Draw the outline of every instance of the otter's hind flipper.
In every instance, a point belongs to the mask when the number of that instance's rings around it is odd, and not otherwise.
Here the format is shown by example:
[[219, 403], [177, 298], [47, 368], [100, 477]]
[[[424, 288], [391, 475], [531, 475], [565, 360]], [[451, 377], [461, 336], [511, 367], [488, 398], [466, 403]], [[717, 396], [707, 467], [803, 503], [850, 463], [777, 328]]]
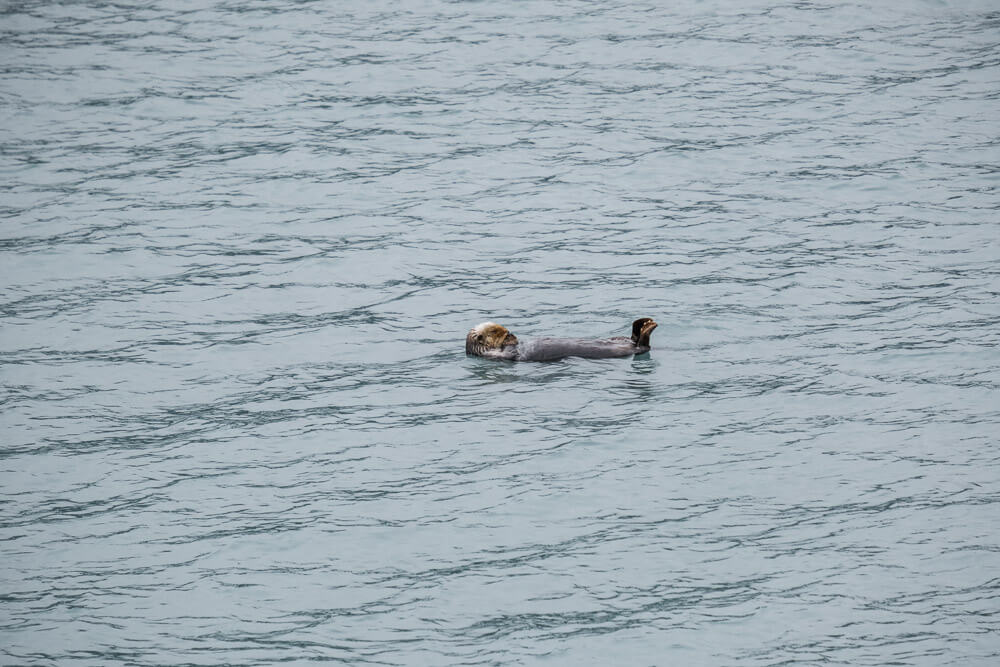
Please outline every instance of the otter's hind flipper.
[[638, 347], [650, 347], [650, 336], [653, 330], [658, 326], [656, 322], [650, 318], [639, 318], [633, 322], [631, 339], [634, 345]]

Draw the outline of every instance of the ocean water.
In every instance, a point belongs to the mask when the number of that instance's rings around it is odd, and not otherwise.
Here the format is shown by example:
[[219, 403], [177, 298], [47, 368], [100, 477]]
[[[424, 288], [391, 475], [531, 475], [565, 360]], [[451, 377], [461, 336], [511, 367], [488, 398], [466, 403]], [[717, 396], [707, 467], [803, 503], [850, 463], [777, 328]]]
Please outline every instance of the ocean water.
[[[388, 665], [997, 665], [1000, 651], [1000, 7], [994, 2], [383, 2], [3, 2], [0, 9], [0, 657], [2, 665], [260, 665], [329, 662]], [[465, 357], [464, 334], [482, 320], [500, 321], [520, 337], [623, 335], [639, 315], [657, 319], [652, 352], [635, 358], [512, 364]]]

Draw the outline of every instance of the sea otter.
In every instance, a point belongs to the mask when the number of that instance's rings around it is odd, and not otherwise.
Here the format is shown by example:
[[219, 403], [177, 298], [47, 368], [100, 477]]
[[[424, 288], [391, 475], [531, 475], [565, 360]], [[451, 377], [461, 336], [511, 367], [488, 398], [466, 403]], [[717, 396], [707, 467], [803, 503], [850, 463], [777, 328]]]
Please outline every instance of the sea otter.
[[601, 358], [624, 357], [644, 353], [650, 351], [650, 335], [657, 325], [651, 318], [641, 318], [633, 321], [631, 338], [621, 337], [601, 339], [542, 338], [521, 342], [503, 326], [492, 322], [485, 322], [470, 330], [466, 339], [466, 354], [494, 359], [516, 361], [551, 361], [568, 357]]

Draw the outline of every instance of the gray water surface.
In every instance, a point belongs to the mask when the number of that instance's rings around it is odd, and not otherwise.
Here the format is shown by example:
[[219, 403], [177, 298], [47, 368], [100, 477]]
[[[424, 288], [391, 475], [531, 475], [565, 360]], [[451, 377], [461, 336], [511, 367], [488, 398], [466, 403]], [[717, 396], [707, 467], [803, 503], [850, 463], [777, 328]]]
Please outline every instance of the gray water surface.
[[[4, 664], [117, 665], [425, 664], [762, 665], [994, 665], [1000, 658], [1000, 198], [1000, 10], [994, 2], [820, 3], [417, 2], [2, 3], [0, 33], [0, 661]], [[484, 319], [505, 323], [517, 336], [622, 336], [639, 315], [659, 321], [649, 356], [512, 365], [464, 356], [464, 333]]]

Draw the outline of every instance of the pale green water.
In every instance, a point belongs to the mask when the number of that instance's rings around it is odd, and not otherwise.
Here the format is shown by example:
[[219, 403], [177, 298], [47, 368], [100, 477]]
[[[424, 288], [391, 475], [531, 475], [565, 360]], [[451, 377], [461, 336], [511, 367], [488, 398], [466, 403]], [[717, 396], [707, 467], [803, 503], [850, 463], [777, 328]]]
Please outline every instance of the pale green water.
[[[200, 665], [296, 663], [730, 665], [814, 664], [993, 665], [1000, 655], [998, 258], [1000, 15], [991, 3], [828, 4], [626, 3], [261, 3], [8, 4], [0, 19], [0, 406], [0, 664]], [[513, 365], [464, 357], [464, 333], [481, 320], [499, 320], [518, 335], [621, 336], [640, 314], [659, 321], [648, 358]]]

